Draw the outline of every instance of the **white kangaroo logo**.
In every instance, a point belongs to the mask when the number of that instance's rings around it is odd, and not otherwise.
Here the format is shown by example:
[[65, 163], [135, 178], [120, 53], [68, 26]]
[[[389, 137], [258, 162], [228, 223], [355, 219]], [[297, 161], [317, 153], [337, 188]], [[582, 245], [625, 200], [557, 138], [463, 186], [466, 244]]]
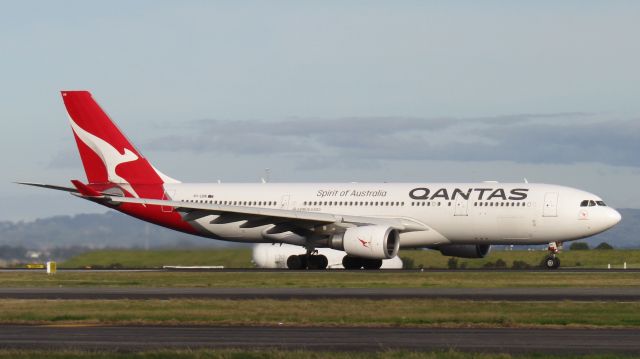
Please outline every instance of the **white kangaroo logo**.
[[127, 180], [121, 177], [116, 173], [116, 169], [120, 164], [135, 161], [139, 159], [137, 155], [127, 148], [124, 149], [124, 154], [122, 154], [110, 144], [102, 139], [86, 131], [76, 124], [69, 115], [69, 120], [74, 133], [90, 148], [100, 157], [106, 168], [109, 182], [120, 184], [124, 189], [131, 193], [134, 197], [139, 198], [138, 195]]

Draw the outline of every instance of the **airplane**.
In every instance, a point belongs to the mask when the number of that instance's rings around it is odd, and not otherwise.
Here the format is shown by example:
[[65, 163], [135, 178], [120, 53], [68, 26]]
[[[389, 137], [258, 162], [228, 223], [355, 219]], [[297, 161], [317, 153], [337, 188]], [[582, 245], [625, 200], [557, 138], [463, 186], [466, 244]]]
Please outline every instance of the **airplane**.
[[487, 255], [491, 246], [504, 244], [517, 245], [548, 244], [549, 253], [544, 262], [547, 268], [554, 269], [561, 265], [557, 253], [562, 243], [591, 236], [611, 228], [621, 220], [621, 214], [605, 204], [600, 197], [586, 191], [552, 184], [483, 182], [465, 183], [183, 183], [160, 172], [133, 145], [87, 91], [61, 91], [62, 98], [88, 181], [71, 180], [72, 187], [29, 182], [17, 183], [62, 191], [155, 224], [186, 233], [220, 240], [251, 243], [283, 243], [305, 247], [306, 253], [287, 257], [287, 267], [291, 269], [325, 269], [329, 263], [326, 256], [317, 253], [317, 248], [330, 248], [345, 252], [342, 262], [345, 269], [380, 269], [384, 260], [396, 257], [400, 248], [428, 248], [438, 250], [444, 255], [468, 258], [481, 258]]
[[[277, 244], [269, 243], [258, 243], [253, 246], [252, 251], [252, 261], [255, 266], [259, 268], [275, 269], [278, 268], [287, 268], [287, 259], [293, 255], [306, 255], [306, 250], [304, 247], [281, 243]], [[317, 248], [318, 254], [326, 257], [328, 261], [327, 269], [344, 269], [342, 262], [346, 252], [328, 248]], [[380, 269], [403, 269], [403, 262], [398, 255], [392, 258], [383, 260]]]

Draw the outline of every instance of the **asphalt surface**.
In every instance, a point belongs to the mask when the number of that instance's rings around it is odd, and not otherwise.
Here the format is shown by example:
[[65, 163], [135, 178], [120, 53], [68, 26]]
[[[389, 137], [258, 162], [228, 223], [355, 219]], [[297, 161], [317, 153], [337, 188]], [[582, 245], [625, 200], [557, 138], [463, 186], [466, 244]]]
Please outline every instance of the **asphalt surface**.
[[[369, 271], [360, 270], [368, 273], [375, 272], [389, 273], [434, 272], [438, 273], [443, 272], [460, 272], [464, 273], [475, 272], [487, 273], [485, 272], [499, 272], [516, 273], [520, 272], [535, 273], [554, 273], [561, 272], [578, 273], [582, 272], [593, 273], [618, 273], [633, 272], [640, 273], [640, 268], [631, 268], [627, 269], [619, 268], [562, 268], [551, 270], [544, 268], [515, 269], [505, 268], [484, 268], [462, 269], [430, 269], [384, 269]], [[276, 269], [262, 268], [229, 268], [215, 269], [182, 268], [178, 269], [130, 269], [133, 271], [161, 271], [184, 272], [238, 272], [236, 273], [251, 272], [280, 273], [312, 273], [316, 274], [321, 273], [354, 272], [349, 270], [339, 269], [315, 270], [292, 270], [280, 268]], [[63, 271], [90, 271], [93, 269], [63, 269]], [[123, 271], [121, 270], [112, 270], [115, 271]], [[102, 271], [111, 269], [103, 269]]]
[[[96, 273], [107, 272], [218, 272], [241, 273], [249, 272], [254, 273], [311, 273], [315, 274], [345, 272], [353, 272], [340, 269], [318, 270], [295, 270], [281, 269], [253, 268], [223, 268], [205, 269], [196, 267], [190, 268], [185, 268], [176, 269], [154, 268], [98, 269], [62, 269], [58, 268], [58, 273], [81, 273], [92, 272]], [[365, 271], [369, 273], [373, 272], [394, 273], [431, 272], [460, 272], [464, 273], [485, 272], [497, 272], [520, 273], [524, 272], [531, 273], [555, 273], [559, 272], [578, 273], [640, 273], [640, 268], [632, 268], [628, 269], [616, 268], [561, 268], [554, 270], [550, 270], [542, 268], [523, 269], [475, 268], [473, 269], [399, 269], [385, 269], [377, 271]], [[0, 268], [0, 273], [5, 272], [43, 272], [45, 269], [5, 268]]]
[[113, 288], [101, 287], [34, 287], [32, 288], [0, 288], [0, 299], [77, 299], [86, 300], [109, 299], [162, 299], [181, 298], [204, 299], [274, 299], [278, 300], [299, 299], [327, 299], [338, 298], [382, 300], [387, 299], [446, 299], [469, 300], [530, 301], [560, 301], [564, 300], [585, 301], [640, 301], [640, 287], [602, 288], [435, 288], [165, 288], [148, 288], [126, 287]]
[[392, 349], [415, 350], [450, 350], [490, 352], [593, 353], [616, 352], [640, 353], [640, 330], [636, 329], [467, 329], [364, 328], [257, 327], [171, 327], [149, 326], [99, 327], [5, 326], [0, 326], [0, 348], [31, 349], [78, 349], [119, 351], [140, 350], [156, 350], [162, 348], [244, 348], [267, 348], [321, 350], [361, 350], [370, 351]]

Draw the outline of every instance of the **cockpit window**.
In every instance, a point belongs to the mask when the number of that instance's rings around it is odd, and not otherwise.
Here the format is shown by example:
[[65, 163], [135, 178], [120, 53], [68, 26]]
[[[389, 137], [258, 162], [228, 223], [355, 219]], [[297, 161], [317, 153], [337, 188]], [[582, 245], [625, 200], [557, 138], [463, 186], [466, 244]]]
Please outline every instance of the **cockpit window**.
[[584, 200], [580, 202], [580, 207], [587, 207], [597, 206], [606, 206], [606, 204], [601, 200], [593, 201], [595, 200]]

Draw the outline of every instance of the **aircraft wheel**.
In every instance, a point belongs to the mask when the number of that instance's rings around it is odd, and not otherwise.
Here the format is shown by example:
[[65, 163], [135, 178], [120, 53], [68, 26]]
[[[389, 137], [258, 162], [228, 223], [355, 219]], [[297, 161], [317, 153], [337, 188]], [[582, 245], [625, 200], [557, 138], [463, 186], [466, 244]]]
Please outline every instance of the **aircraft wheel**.
[[288, 257], [287, 262], [287, 268], [293, 270], [300, 270], [306, 268], [306, 264], [307, 265], [305, 256], [299, 255], [292, 255]]
[[547, 269], [556, 269], [560, 267], [560, 259], [554, 256], [548, 256], [545, 260], [544, 264]]
[[377, 270], [381, 268], [382, 264], [382, 260], [380, 259], [369, 259], [364, 261], [364, 269], [369, 270]]
[[326, 269], [328, 264], [328, 261], [325, 255], [312, 255], [310, 256], [309, 256], [307, 261], [308, 263], [308, 269], [313, 270], [319, 270]]
[[320, 267], [319, 269], [326, 269], [328, 266], [328, 261], [327, 257], [323, 255], [319, 255]]
[[342, 262], [344, 269], [349, 270], [354, 270], [361, 269], [362, 267], [362, 260], [359, 258], [346, 255], [345, 257], [344, 255]]

